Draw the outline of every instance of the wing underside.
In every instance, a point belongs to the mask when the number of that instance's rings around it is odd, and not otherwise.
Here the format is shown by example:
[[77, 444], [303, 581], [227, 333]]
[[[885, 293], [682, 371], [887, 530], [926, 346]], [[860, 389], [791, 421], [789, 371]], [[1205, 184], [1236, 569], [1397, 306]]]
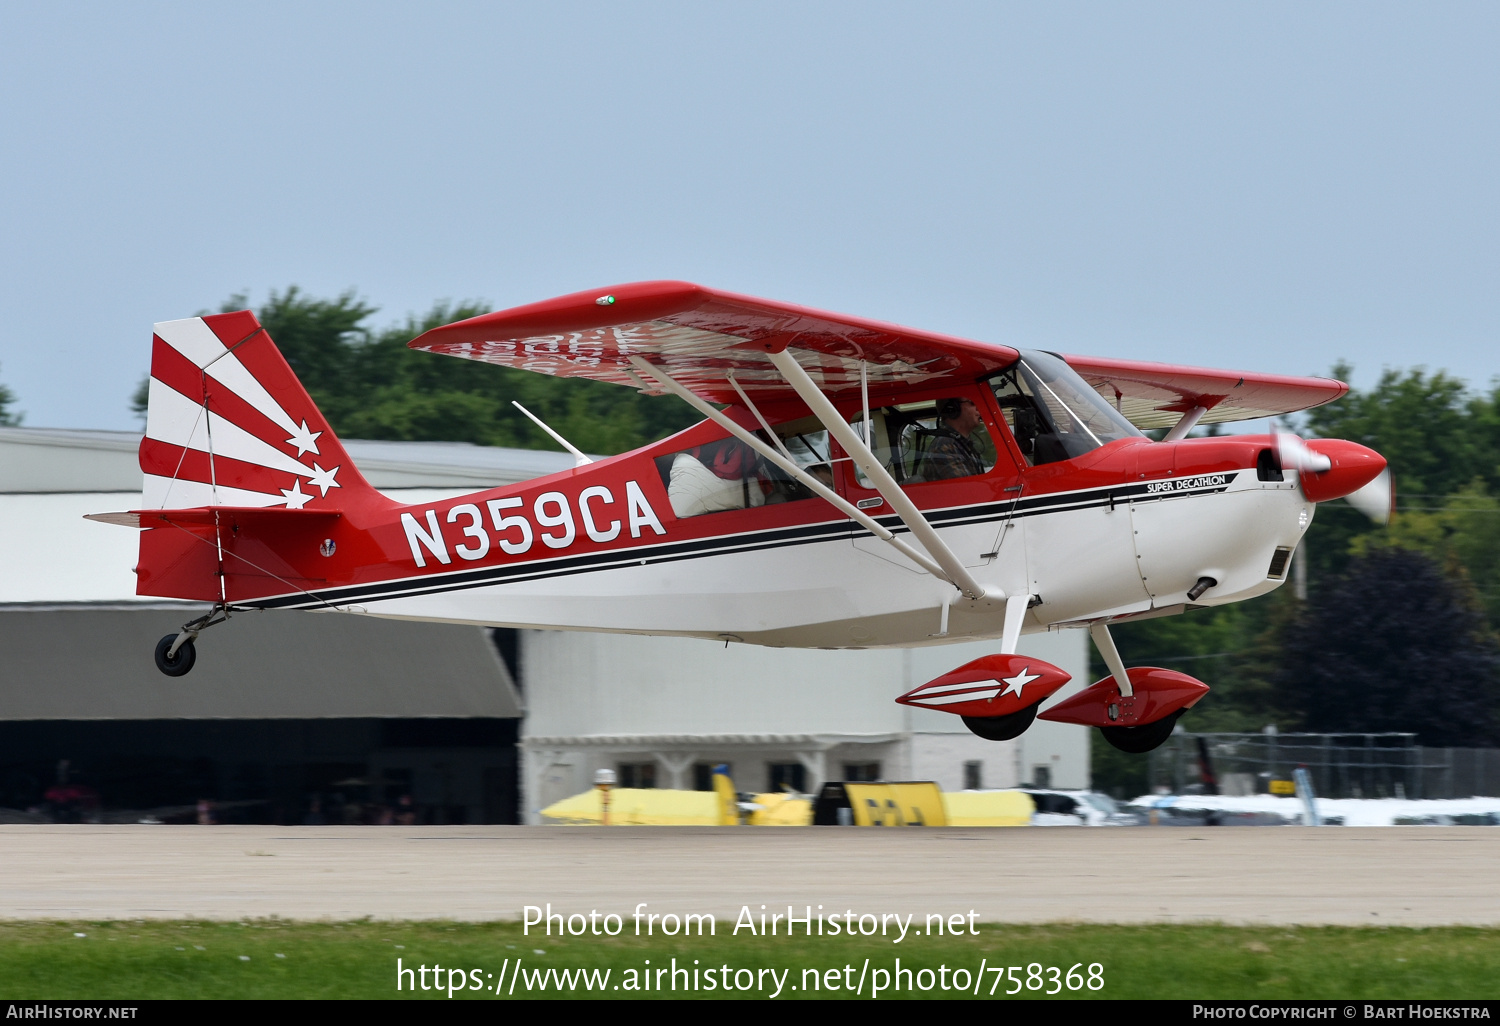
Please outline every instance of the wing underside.
[[588, 292], [473, 318], [429, 331], [409, 344], [416, 349], [553, 375], [584, 377], [643, 388], [629, 361], [640, 356], [656, 364], [700, 398], [717, 403], [738, 402], [735, 383], [757, 402], [795, 399], [795, 393], [769, 361], [769, 353], [789, 350], [827, 394], [835, 399], [859, 393], [863, 368], [866, 388], [938, 386], [970, 382], [1011, 364], [1018, 355], [1015, 349], [717, 291], [683, 282], [645, 282]]
[[1071, 367], [1139, 429], [1168, 428], [1197, 406], [1207, 411], [1197, 423], [1223, 423], [1274, 417], [1335, 401], [1348, 391], [1348, 385], [1334, 379], [1285, 376], [1069, 355], [1064, 357]]
[[[770, 353], [789, 351], [829, 398], [841, 400], [869, 391], [966, 385], [1011, 365], [1021, 354], [1018, 349], [714, 290], [685, 282], [659, 281], [615, 286], [488, 314], [430, 330], [410, 343], [410, 348], [562, 377], [583, 377], [650, 391], [656, 387], [640, 378], [630, 361], [634, 357], [649, 360], [698, 397], [716, 403], [740, 402], [736, 386], [757, 403], [796, 399], [796, 393], [770, 361]], [[1066, 356], [1067, 363], [1138, 428], [1169, 427], [1198, 406], [1206, 410], [1200, 423], [1220, 423], [1281, 415], [1332, 401], [1348, 391], [1343, 383], [1327, 379], [1246, 373], [1101, 358]]]

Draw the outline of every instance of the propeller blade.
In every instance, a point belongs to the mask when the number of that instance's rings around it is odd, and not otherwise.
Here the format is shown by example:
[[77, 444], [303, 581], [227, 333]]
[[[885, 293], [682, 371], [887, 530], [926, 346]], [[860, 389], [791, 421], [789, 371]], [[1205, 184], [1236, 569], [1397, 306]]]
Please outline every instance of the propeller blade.
[[1285, 432], [1276, 432], [1278, 453], [1283, 468], [1294, 469], [1300, 472], [1320, 473], [1331, 469], [1332, 463], [1328, 456], [1312, 451], [1297, 435]]
[[1393, 479], [1388, 468], [1383, 470], [1367, 484], [1345, 497], [1350, 504], [1378, 524], [1387, 524], [1394, 510], [1395, 502], [1395, 493]]

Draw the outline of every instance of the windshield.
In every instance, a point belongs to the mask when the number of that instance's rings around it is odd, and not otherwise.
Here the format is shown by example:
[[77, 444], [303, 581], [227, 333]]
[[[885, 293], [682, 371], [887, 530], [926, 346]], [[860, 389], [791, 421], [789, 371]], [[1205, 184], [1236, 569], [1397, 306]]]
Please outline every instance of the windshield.
[[1042, 351], [1022, 350], [1019, 362], [990, 380], [994, 393], [1021, 450], [1033, 466], [1074, 458], [1119, 438], [1141, 437], [1141, 433], [1060, 358]]

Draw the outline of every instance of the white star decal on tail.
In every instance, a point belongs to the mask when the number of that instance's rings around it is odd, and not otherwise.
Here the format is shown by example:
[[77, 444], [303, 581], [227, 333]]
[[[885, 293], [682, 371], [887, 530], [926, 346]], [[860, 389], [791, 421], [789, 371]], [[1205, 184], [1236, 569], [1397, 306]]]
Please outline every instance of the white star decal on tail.
[[302, 509], [313, 496], [300, 492], [300, 479], [296, 479], [292, 489], [280, 489], [286, 500], [285, 505], [287, 509]]
[[320, 488], [323, 498], [327, 495], [329, 488], [341, 487], [334, 478], [341, 468], [337, 466], [325, 472], [315, 461], [313, 465], [314, 474], [309, 475], [309, 485]]
[[294, 436], [286, 440], [287, 444], [296, 447], [298, 457], [309, 451], [316, 455], [320, 454], [315, 440], [320, 436], [322, 432], [313, 432], [309, 430], [305, 420], [302, 419], [300, 429], [294, 429]]
[[1000, 692], [1000, 697], [1014, 692], [1018, 697], [1022, 697], [1022, 690], [1026, 684], [1041, 678], [1042, 674], [1029, 674], [1029, 665], [1016, 675], [1008, 678], [1003, 678], [1002, 682], [1008, 686]]

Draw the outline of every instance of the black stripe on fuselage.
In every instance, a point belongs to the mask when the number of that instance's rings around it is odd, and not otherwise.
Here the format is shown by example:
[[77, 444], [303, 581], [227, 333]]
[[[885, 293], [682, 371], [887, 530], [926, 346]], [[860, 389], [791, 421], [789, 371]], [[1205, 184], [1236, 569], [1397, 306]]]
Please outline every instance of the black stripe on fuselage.
[[[776, 549], [843, 539], [873, 538], [872, 534], [848, 519], [788, 528], [755, 531], [680, 542], [659, 543], [614, 550], [442, 573], [234, 603], [245, 608], [313, 609], [368, 600], [392, 599], [596, 572], [631, 566], [644, 566], [713, 556]], [[1063, 512], [1116, 506], [1122, 504], [1225, 492], [1240, 471], [1194, 477], [1223, 477], [1224, 483], [1177, 490], [1150, 490], [1162, 480], [1065, 493], [1056, 493], [925, 512], [926, 519], [936, 528], [983, 524]], [[910, 533], [902, 521], [893, 514], [874, 518], [894, 534]]]

